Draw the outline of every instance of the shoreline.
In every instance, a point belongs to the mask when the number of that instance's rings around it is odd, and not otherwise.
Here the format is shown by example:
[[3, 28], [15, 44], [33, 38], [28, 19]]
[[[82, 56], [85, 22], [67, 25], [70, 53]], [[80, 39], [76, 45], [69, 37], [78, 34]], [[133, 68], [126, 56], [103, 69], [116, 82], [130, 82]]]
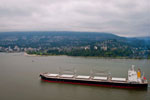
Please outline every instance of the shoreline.
[[29, 54], [25, 52], [24, 51], [24, 56], [30, 56], [31, 57], [42, 56], [40, 57], [45, 56], [68, 56], [66, 55], [41, 55], [33, 54]]
[[74, 57], [88, 58], [94, 58], [107, 59], [131, 59], [135, 60], [133, 59], [138, 60], [150, 60], [150, 58], [135, 58], [121, 57], [107, 57], [93, 56], [76, 56], [62, 55], [56, 55], [52, 54], [44, 55], [30, 54], [29, 54], [26, 52], [0, 52], [1, 53], [23, 53], [24, 56], [33, 57], [38, 57], [51, 56], [61, 56]]
[[135, 58], [121, 57], [107, 57], [93, 56], [75, 56], [61, 55], [52, 55], [54, 54], [42, 55], [33, 54], [29, 54], [25, 52], [24, 53], [25, 56], [32, 56], [33, 57], [38, 56], [42, 56], [40, 57], [45, 56], [64, 56], [73, 57], [77, 57], [90, 58], [99, 58], [112, 59], [135, 59], [142, 60], [147, 59], [145, 60], [150, 60], [150, 58], [145, 59], [147, 58]]
[[39, 56], [41, 55], [32, 54], [34, 55], [29, 54], [25, 52], [24, 51], [24, 56], [29, 56], [32, 57]]

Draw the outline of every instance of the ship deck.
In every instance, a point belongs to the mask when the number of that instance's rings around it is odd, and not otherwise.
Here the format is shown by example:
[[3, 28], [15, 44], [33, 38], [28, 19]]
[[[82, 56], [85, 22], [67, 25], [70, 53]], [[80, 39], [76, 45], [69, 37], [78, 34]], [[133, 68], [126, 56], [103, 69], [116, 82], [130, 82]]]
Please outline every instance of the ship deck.
[[[80, 80], [87, 81], [100, 82], [104, 82], [119, 83], [129, 83], [131, 82], [128, 82], [126, 78], [123, 78], [113, 77], [109, 79], [106, 77], [95, 76], [91, 77], [92, 76], [78, 75], [72, 75], [64, 74], [60, 75], [58, 74], [44, 73], [39, 74], [47, 78], [59, 79], [74, 80]], [[133, 84], [149, 84], [147, 83], [131, 83]]]

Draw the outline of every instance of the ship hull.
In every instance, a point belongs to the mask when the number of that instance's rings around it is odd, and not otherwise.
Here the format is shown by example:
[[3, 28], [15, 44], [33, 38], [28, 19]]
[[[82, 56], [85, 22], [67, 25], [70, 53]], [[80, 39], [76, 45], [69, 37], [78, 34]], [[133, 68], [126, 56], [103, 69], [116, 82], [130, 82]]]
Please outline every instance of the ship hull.
[[74, 84], [84, 85], [99, 86], [110, 87], [123, 88], [138, 89], [147, 89], [148, 85], [149, 84], [145, 84], [131, 83], [126, 83], [128, 82], [124, 83], [120, 82], [119, 84], [119, 82], [115, 82], [103, 81], [97, 81], [83, 80], [79, 80], [69, 79], [55, 78], [48, 78], [42, 75], [40, 75], [40, 76], [42, 80], [42, 81], [51, 82], [61, 83]]

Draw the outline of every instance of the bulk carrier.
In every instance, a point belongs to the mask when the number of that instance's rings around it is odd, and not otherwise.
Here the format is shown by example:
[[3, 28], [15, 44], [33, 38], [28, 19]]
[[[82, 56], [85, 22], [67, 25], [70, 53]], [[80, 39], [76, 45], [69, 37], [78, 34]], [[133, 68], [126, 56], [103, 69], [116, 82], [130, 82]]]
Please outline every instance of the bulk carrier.
[[128, 71], [128, 78], [121, 78], [115, 77], [111, 77], [111, 75], [109, 74], [105, 76], [96, 76], [92, 75], [88, 76], [83, 75], [69, 74], [62, 74], [46, 73], [42, 73], [40, 74], [41, 80], [48, 82], [67, 83], [72, 84], [88, 85], [97, 86], [111, 87], [124, 88], [141, 89], [146, 89], [148, 87], [148, 83], [146, 77], [145, 79], [144, 72], [141, 76], [141, 71], [139, 68], [137, 72], [134, 68], [134, 65], [132, 65], [130, 69]]

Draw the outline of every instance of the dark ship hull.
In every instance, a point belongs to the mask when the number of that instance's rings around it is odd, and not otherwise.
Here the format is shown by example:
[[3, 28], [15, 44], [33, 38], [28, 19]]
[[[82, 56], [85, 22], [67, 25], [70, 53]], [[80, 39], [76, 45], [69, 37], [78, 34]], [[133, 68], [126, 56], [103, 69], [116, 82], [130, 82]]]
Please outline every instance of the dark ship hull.
[[43, 81], [50, 82], [64, 83], [73, 84], [87, 85], [96, 86], [112, 87], [123, 88], [138, 89], [147, 89], [148, 85], [148, 83], [134, 83], [124, 82], [110, 81], [104, 81], [90, 80], [77, 79], [71, 78], [66, 79], [68, 78], [59, 78], [51, 77], [47, 77], [41, 74], [40, 75], [40, 76]]

